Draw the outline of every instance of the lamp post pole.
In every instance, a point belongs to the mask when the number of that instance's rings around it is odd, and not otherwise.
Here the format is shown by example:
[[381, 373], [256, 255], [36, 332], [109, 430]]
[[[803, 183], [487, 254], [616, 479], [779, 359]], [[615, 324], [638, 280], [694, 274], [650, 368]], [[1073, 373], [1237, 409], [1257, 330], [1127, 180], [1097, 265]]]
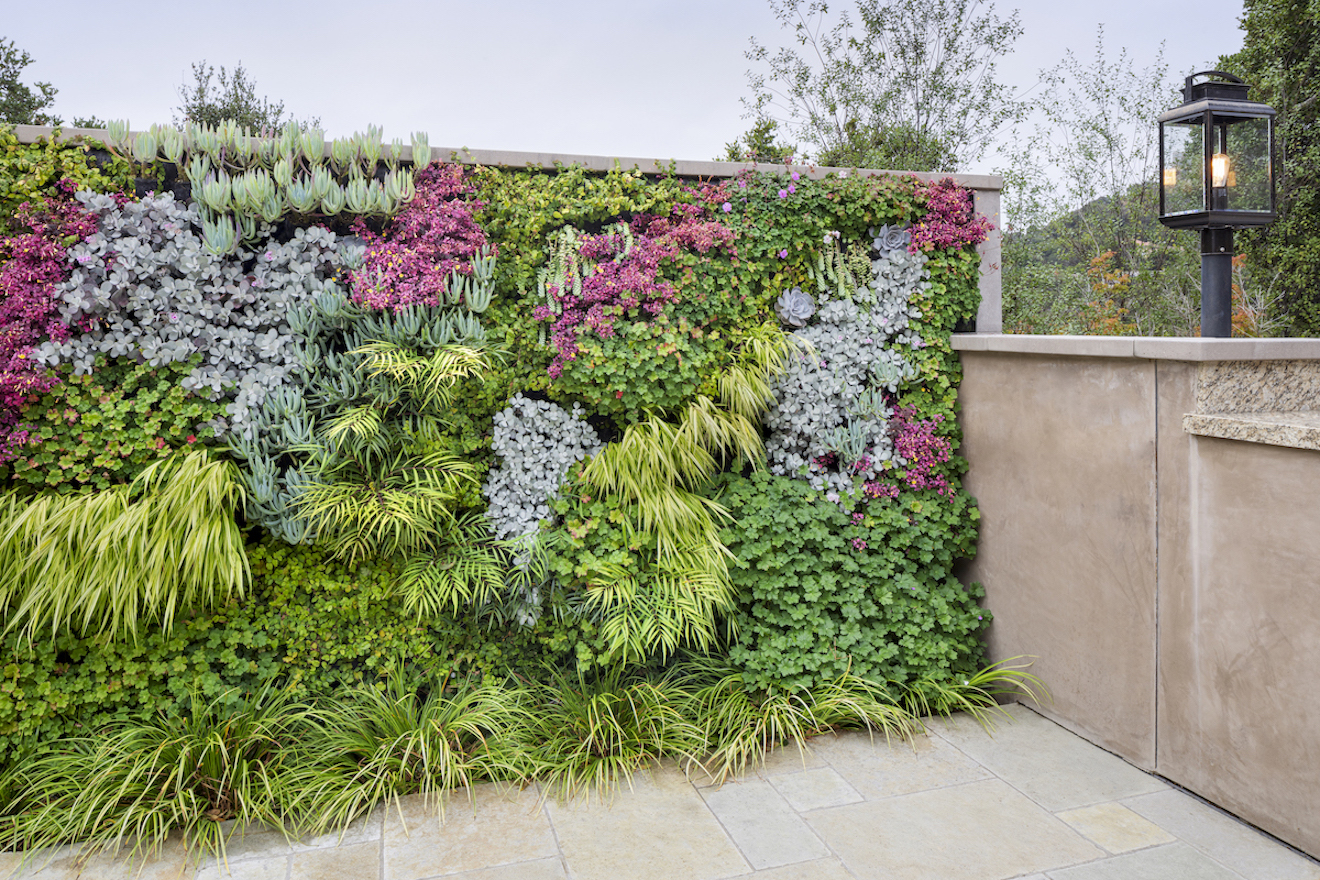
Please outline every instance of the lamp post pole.
[[1206, 338], [1227, 338], [1231, 336], [1232, 324], [1232, 262], [1234, 254], [1233, 230], [1230, 226], [1201, 229], [1201, 337]]

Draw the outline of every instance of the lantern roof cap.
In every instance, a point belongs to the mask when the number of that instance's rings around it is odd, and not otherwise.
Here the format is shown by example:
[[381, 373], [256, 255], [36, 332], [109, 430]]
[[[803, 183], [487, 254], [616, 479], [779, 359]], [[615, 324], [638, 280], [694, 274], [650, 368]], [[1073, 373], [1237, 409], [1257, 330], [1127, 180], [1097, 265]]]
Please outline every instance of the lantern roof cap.
[[[1190, 75], [1185, 78], [1183, 93], [1184, 102], [1189, 104], [1202, 99], [1220, 99], [1245, 102], [1249, 100], [1248, 95], [1250, 86], [1234, 75], [1220, 71], [1202, 71]], [[1221, 81], [1206, 81], [1198, 83], [1193, 81], [1199, 77], [1218, 77]]]
[[1192, 103], [1184, 104], [1166, 111], [1159, 116], [1157, 122], [1164, 123], [1190, 121], [1200, 122], [1206, 111], [1221, 117], [1237, 117], [1252, 118], [1275, 117], [1277, 113], [1274, 108], [1259, 102], [1243, 100], [1202, 99]]

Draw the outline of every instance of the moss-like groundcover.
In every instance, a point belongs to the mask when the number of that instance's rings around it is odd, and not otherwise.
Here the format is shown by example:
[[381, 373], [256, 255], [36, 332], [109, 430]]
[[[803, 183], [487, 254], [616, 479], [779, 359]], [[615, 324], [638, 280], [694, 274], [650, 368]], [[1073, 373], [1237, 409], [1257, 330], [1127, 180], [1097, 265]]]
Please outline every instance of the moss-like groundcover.
[[841, 725], [907, 734], [920, 713], [987, 708], [995, 691], [1034, 682], [1015, 669], [983, 669], [981, 637], [991, 617], [951, 570], [973, 552], [978, 511], [962, 487], [955, 412], [959, 369], [948, 335], [978, 305], [976, 245], [988, 231], [957, 184], [896, 176], [807, 177], [782, 167], [709, 182], [622, 170], [480, 168], [429, 161], [425, 139], [384, 145], [377, 130], [333, 142], [294, 127], [260, 141], [229, 125], [130, 133], [120, 124], [104, 146], [0, 139], [0, 597], [6, 622], [0, 656], [0, 843], [25, 850], [68, 840], [152, 848], [174, 827], [203, 849], [223, 849], [220, 821], [235, 818], [298, 830], [337, 828], [385, 798], [494, 780], [540, 779], [563, 791], [611, 783], [656, 757], [676, 756], [717, 776], [740, 769], [773, 745]]

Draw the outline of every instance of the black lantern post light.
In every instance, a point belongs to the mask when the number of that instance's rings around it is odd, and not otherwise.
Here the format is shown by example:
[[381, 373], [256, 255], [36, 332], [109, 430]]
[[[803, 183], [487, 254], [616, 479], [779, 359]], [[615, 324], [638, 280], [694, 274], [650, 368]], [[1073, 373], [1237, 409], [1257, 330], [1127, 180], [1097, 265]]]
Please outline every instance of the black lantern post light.
[[1207, 70], [1185, 78], [1184, 104], [1159, 116], [1159, 143], [1162, 174], [1160, 193], [1160, 221], [1169, 228], [1201, 230], [1202, 290], [1201, 335], [1206, 338], [1231, 336], [1233, 228], [1265, 226], [1276, 218], [1274, 111], [1270, 106], [1248, 99], [1249, 86], [1230, 74]]

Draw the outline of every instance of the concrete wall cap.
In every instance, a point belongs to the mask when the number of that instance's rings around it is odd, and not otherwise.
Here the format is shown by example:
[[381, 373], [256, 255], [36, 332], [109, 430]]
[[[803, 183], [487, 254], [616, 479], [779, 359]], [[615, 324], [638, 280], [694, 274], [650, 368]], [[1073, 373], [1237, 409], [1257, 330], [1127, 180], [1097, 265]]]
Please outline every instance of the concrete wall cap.
[[1227, 361], [1297, 360], [1320, 359], [1320, 338], [1268, 338], [1205, 339], [1192, 337], [1117, 337], [1010, 334], [953, 334], [952, 347], [957, 351], [991, 352], [1096, 357], [1131, 358], [1196, 362]]
[[[593, 171], [608, 171], [618, 166], [624, 169], [637, 169], [648, 174], [674, 173], [684, 177], [731, 177], [745, 170], [786, 173], [792, 171], [817, 179], [832, 175], [908, 175], [927, 182], [951, 178], [961, 185], [973, 190], [999, 192], [1004, 180], [1000, 175], [914, 172], [807, 165], [787, 165], [631, 157], [616, 157], [554, 152], [537, 152], [438, 147], [432, 147], [432, 157], [463, 163], [515, 168], [534, 167], [550, 169], [558, 165], [579, 165]], [[53, 128], [44, 126], [16, 125], [13, 130], [21, 143], [32, 143], [52, 136]], [[107, 130], [60, 127], [59, 140], [71, 140], [81, 137], [104, 141], [109, 136]], [[412, 162], [412, 145], [404, 145], [401, 160]], [[328, 158], [331, 138], [327, 134], [326, 153]]]

